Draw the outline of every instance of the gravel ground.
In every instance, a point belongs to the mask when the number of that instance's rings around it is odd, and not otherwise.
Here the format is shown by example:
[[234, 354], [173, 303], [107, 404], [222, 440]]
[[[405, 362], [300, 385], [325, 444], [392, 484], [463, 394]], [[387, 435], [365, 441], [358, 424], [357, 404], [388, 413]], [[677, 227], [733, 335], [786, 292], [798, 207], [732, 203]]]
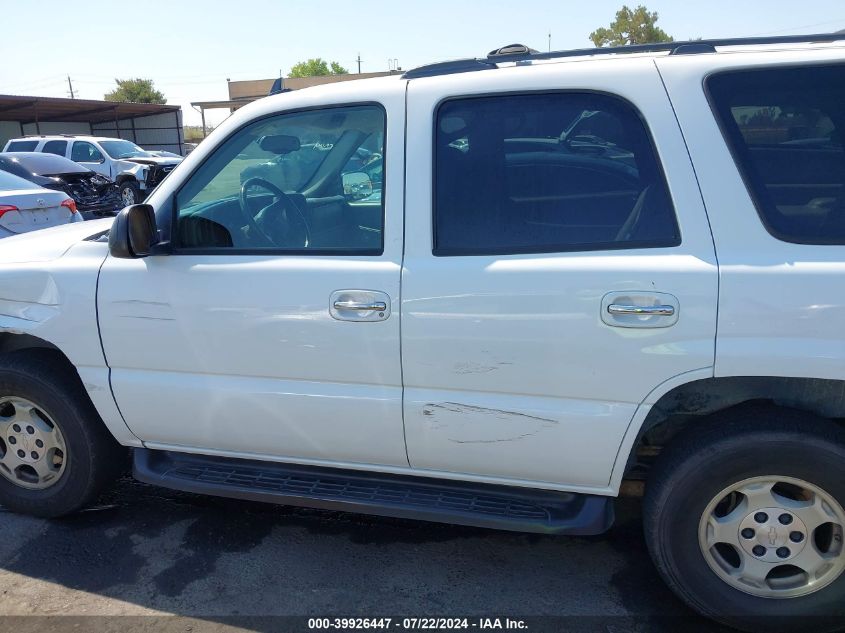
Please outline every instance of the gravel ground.
[[278, 616], [461, 616], [481, 617], [528, 616], [529, 630], [642, 631], [714, 631], [723, 629], [697, 618], [664, 587], [652, 566], [642, 539], [638, 500], [622, 499], [617, 504], [618, 521], [608, 534], [597, 537], [551, 537], [266, 505], [198, 496], [153, 488], [126, 478], [92, 509], [59, 521], [43, 521], [0, 511], [0, 630], [47, 633], [54, 631], [163, 631], [308, 630], [307, 619]]

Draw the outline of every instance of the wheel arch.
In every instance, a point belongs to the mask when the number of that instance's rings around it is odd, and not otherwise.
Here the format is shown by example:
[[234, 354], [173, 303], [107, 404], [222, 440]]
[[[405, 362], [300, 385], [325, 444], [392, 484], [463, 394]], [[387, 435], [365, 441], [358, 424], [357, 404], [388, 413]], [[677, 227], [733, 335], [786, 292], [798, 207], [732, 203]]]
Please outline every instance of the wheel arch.
[[24, 333], [18, 333], [7, 331], [0, 331], [0, 353], [9, 353], [26, 349], [48, 349], [53, 350], [63, 357], [66, 362], [72, 366], [72, 364], [65, 354], [54, 344], [46, 340], [30, 334]]
[[125, 173], [118, 174], [115, 180], [116, 184], [121, 185], [127, 181], [134, 181], [137, 185], [139, 182], [135, 175], [123, 172]]
[[103, 424], [118, 442], [126, 446], [141, 446], [141, 442], [126, 425], [111, 392], [108, 367], [78, 367], [59, 346], [48, 340], [26, 332], [8, 330], [0, 330], [0, 354], [32, 352], [42, 354], [49, 354], [71, 372], [79, 387], [91, 403], [99, 415], [98, 423]]
[[[650, 464], [663, 448], [669, 444], [679, 432], [693, 424], [718, 423], [718, 414], [741, 406], [756, 405], [757, 409], [773, 407], [807, 412], [819, 418], [834, 419], [845, 418], [845, 380], [796, 377], [751, 376], [709, 377], [690, 380], [671, 387], [660, 396], [648, 410], [635, 434], [629, 428], [629, 434], [633, 440], [626, 453], [624, 443], [615, 470], [613, 483], [617, 489], [623, 478], [638, 479], [644, 478]], [[636, 428], [637, 414], [631, 425]]]

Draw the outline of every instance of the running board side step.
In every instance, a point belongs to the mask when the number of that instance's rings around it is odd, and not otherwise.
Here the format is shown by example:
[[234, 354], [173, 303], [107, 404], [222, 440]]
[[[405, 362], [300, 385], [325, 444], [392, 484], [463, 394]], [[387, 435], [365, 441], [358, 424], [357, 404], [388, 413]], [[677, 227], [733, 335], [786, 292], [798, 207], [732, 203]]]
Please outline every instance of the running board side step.
[[142, 482], [188, 492], [279, 504], [429, 521], [514, 531], [565, 535], [594, 535], [606, 531], [613, 522], [613, 503], [609, 497], [439, 479], [208, 456], [134, 448], [133, 475]]

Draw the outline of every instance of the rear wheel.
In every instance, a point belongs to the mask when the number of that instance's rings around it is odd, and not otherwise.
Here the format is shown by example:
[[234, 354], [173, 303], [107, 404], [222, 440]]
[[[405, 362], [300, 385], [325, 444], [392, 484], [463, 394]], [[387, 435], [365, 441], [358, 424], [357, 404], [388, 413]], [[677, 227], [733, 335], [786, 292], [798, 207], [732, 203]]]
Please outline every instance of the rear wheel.
[[14, 511], [44, 517], [57, 517], [79, 509], [94, 499], [117, 475], [125, 465], [126, 451], [110, 435], [84, 391], [81, 382], [71, 366], [59, 355], [48, 350], [25, 350], [0, 357], [0, 504]]
[[644, 521], [649, 548], [659, 570], [670, 587], [691, 606], [703, 614], [744, 630], [831, 630], [845, 623], [845, 573], [845, 432], [835, 424], [803, 413], [772, 409], [746, 409], [730, 413], [676, 439], [662, 454], [649, 479], [644, 506]]

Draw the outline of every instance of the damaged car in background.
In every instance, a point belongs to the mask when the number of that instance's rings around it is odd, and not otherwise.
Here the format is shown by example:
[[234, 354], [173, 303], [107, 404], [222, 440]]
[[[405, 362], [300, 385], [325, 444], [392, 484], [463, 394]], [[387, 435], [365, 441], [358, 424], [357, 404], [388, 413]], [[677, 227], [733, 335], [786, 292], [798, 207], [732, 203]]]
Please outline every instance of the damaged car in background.
[[114, 216], [123, 206], [117, 185], [110, 179], [68, 159], [56, 155], [33, 152], [0, 153], [0, 169], [47, 189], [62, 191], [73, 199], [80, 214], [85, 219]]
[[[81, 221], [82, 219], [77, 211], [76, 203], [63, 192], [47, 190], [29, 181], [4, 171], [0, 170], [0, 239], [37, 230]], [[35, 249], [30, 247], [29, 253], [33, 253]]]
[[49, 153], [67, 158], [109, 178], [117, 183], [123, 206], [139, 203], [182, 161], [181, 157], [162, 156], [157, 152], [145, 150], [136, 144], [125, 139], [91, 136], [60, 135], [56, 136], [29, 136], [8, 140], [3, 152], [34, 152]]

